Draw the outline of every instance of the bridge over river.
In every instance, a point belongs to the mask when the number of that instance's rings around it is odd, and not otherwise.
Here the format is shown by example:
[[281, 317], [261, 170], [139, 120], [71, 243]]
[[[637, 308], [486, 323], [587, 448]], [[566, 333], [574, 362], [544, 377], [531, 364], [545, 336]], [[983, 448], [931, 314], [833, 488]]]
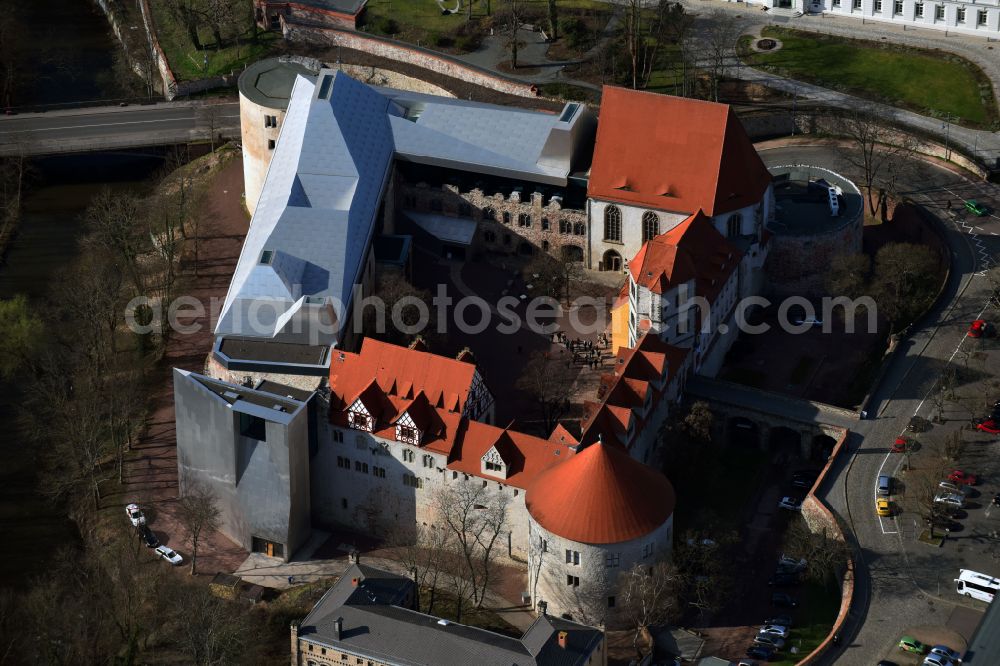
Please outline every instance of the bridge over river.
[[239, 103], [233, 102], [183, 101], [122, 106], [96, 107], [0, 116], [0, 156], [19, 155], [27, 156], [48, 155], [182, 144], [208, 140], [213, 133], [217, 139], [234, 139], [240, 136]]

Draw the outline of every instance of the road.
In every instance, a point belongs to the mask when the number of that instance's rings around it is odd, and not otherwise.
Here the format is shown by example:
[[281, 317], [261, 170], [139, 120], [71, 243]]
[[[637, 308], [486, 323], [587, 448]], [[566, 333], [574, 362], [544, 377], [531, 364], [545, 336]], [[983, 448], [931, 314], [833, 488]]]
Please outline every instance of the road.
[[208, 139], [211, 132], [225, 139], [238, 138], [240, 131], [238, 102], [215, 103], [196, 101], [185, 101], [120, 107], [102, 107], [0, 116], [0, 155], [22, 154], [38, 155], [175, 144]]
[[[958, 347], [966, 343], [967, 324], [984, 311], [991, 288], [984, 272], [1000, 251], [1000, 217], [967, 218], [958, 201], [962, 198], [976, 198], [995, 210], [1000, 209], [1000, 187], [971, 180], [943, 168], [917, 162], [904, 185], [905, 193], [948, 224], [947, 240], [952, 250], [952, 272], [943, 298], [918, 332], [904, 342], [904, 352], [897, 356], [876, 393], [868, 414], [873, 415], [848, 441], [853, 453], [842, 458], [832, 476], [817, 493], [852, 528], [860, 556], [855, 602], [843, 634], [839, 652], [827, 658], [826, 663], [851, 666], [872, 663], [891, 650], [902, 631], [914, 624], [944, 624], [954, 605], [962, 602], [949, 590], [941, 591], [942, 598], [936, 598], [938, 590], [922, 590], [918, 583], [925, 579], [925, 567], [935, 567], [933, 555], [918, 563], [908, 556], [902, 539], [914, 537], [898, 529], [896, 521], [881, 519], [874, 515], [874, 482], [880, 471], [894, 472], [898, 460], [887, 455], [888, 447], [903, 430], [913, 414], [929, 417], [930, 403], [924, 400], [947, 364], [954, 361]], [[832, 147], [788, 147], [761, 151], [767, 165], [794, 163], [817, 164], [851, 176], [852, 170]]]

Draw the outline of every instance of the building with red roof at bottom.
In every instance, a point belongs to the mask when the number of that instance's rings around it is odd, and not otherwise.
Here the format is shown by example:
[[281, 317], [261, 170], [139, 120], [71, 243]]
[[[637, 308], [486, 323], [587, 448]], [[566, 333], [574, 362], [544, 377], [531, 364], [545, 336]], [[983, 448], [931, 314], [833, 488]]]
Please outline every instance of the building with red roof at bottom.
[[551, 467], [536, 477], [528, 489], [526, 505], [529, 516], [529, 589], [536, 604], [543, 602], [550, 613], [590, 624], [614, 624], [620, 575], [638, 563], [650, 563], [671, 548], [675, 495], [672, 485], [660, 472], [637, 461], [619, 446], [598, 440], [561, 464]]

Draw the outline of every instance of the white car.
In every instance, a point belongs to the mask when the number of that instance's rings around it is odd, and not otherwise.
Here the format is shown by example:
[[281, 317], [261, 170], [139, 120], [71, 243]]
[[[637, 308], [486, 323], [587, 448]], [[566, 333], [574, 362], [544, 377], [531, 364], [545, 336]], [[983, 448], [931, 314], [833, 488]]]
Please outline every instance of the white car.
[[964, 506], [964, 497], [951, 493], [940, 493], [934, 497], [934, 503], [944, 504], [956, 508], [960, 508]]
[[127, 505], [125, 508], [126, 513], [132, 525], [135, 527], [146, 524], [146, 519], [142, 511], [137, 504], [132, 503]]
[[947, 646], [943, 645], [936, 645], [930, 648], [929, 654], [931, 655], [944, 657], [944, 658], [954, 662], [961, 662], [961, 655]]
[[794, 511], [801, 511], [801, 500], [791, 497], [783, 497], [778, 504], [778, 508]]
[[758, 633], [762, 635], [764, 634], [784, 639], [788, 637], [788, 628], [780, 625], [765, 625], [760, 628]]
[[166, 546], [160, 545], [155, 548], [156, 554], [175, 566], [180, 565], [183, 561], [182, 557], [174, 551]]

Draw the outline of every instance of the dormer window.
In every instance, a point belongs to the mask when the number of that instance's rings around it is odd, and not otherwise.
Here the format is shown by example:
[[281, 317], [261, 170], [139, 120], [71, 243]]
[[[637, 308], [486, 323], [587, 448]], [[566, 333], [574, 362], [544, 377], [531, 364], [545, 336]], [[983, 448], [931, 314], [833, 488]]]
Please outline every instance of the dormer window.
[[274, 252], [271, 250], [262, 250], [260, 258], [260, 265], [268, 265], [272, 264]]
[[496, 477], [506, 479], [507, 477], [507, 465], [504, 461], [495, 447], [491, 447], [481, 458], [481, 473]]
[[413, 444], [416, 444], [418, 438], [417, 431], [415, 428], [404, 426], [397, 426], [397, 441]]
[[371, 432], [372, 428], [371, 418], [369, 415], [356, 411], [351, 411], [349, 414], [349, 423], [351, 428]]

